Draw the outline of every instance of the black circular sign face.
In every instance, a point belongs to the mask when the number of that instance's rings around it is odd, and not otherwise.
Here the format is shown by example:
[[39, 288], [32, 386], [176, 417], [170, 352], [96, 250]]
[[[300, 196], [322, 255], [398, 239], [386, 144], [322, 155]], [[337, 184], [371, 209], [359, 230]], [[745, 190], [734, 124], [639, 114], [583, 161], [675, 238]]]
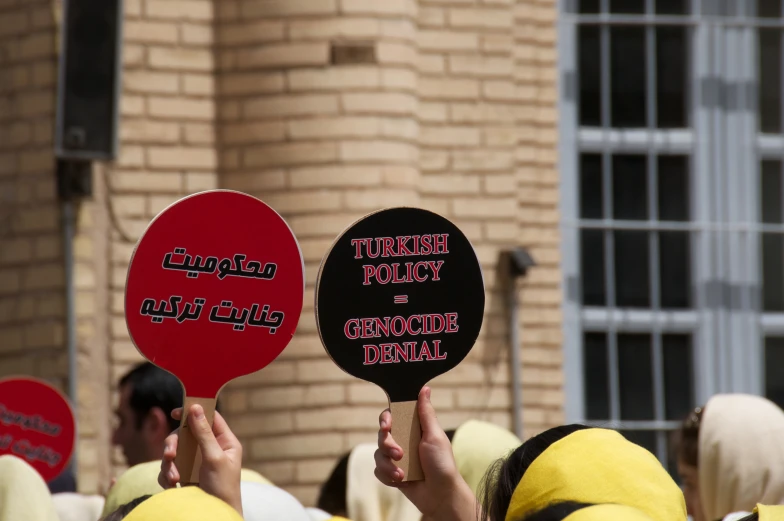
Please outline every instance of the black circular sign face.
[[354, 224], [338, 238], [322, 263], [316, 287], [316, 317], [321, 340], [333, 361], [350, 375], [376, 384], [385, 390], [391, 402], [414, 401], [425, 383], [457, 366], [473, 347], [482, 325], [485, 299], [483, 276], [475, 251], [465, 235], [450, 221], [432, 212], [414, 208], [393, 208], [371, 214]]

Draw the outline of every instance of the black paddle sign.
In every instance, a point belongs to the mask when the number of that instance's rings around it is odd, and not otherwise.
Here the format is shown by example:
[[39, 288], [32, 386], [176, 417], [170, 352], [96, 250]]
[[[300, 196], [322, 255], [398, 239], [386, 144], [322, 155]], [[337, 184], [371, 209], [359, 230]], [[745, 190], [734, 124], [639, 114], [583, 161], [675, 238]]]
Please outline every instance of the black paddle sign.
[[[418, 394], [425, 383], [457, 366], [471, 350], [479, 334], [483, 320], [485, 296], [482, 272], [474, 249], [463, 233], [447, 219], [429, 211], [413, 208], [393, 208], [371, 214], [352, 225], [336, 241], [322, 262], [316, 288], [316, 318], [321, 339], [332, 361], [353, 376], [376, 384], [387, 392], [393, 416], [393, 436], [414, 461], [401, 462], [407, 479], [421, 479], [417, 450], [420, 433], [416, 405]], [[410, 417], [412, 438], [408, 451], [405, 442], [406, 417]]]

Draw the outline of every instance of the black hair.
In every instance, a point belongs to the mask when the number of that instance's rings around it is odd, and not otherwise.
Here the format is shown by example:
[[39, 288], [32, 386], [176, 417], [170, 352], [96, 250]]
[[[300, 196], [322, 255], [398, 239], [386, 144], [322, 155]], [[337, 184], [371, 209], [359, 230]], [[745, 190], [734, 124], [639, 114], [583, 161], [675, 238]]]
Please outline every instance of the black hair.
[[704, 411], [704, 407], [700, 407], [693, 409], [684, 420], [675, 440], [677, 448], [677, 459], [688, 465], [697, 467], [699, 460], [699, 432], [701, 421]]
[[753, 513], [749, 515], [738, 520], [739, 521], [759, 521], [759, 514], [757, 513]]
[[47, 485], [51, 494], [62, 493], [75, 493], [77, 490], [77, 482], [71, 468], [66, 468], [63, 472], [51, 481], [47, 483]]
[[321, 488], [316, 507], [334, 516], [346, 517], [347, 513], [347, 483], [348, 463], [350, 452], [348, 452], [339, 459], [332, 472]]
[[546, 507], [527, 516], [522, 520], [512, 520], [515, 521], [562, 521], [574, 512], [593, 505], [589, 504], [570, 501], [564, 501], [550, 504]]
[[455, 434], [456, 430], [457, 429], [448, 429], [450, 430], [446, 430], [445, 433], [451, 444], [452, 441], [453, 443], [453, 438]]
[[144, 419], [152, 408], [157, 407], [164, 411], [170, 432], [179, 427], [179, 422], [171, 418], [172, 410], [183, 405], [183, 388], [176, 377], [149, 362], [144, 362], [137, 365], [122, 377], [120, 381], [120, 388], [130, 384], [131, 390], [129, 404], [135, 415], [137, 429], [142, 426]]
[[552, 428], [524, 442], [504, 460], [497, 461], [486, 473], [479, 495], [482, 499], [484, 516], [486, 521], [504, 521], [513, 493], [528, 468], [538, 456], [554, 443], [571, 434], [590, 427], [577, 424], [572, 424]]
[[135, 499], [119, 507], [113, 512], [105, 517], [100, 521], [119, 521], [123, 520], [126, 516], [130, 514], [133, 509], [141, 503], [151, 497], [151, 495], [146, 495]]

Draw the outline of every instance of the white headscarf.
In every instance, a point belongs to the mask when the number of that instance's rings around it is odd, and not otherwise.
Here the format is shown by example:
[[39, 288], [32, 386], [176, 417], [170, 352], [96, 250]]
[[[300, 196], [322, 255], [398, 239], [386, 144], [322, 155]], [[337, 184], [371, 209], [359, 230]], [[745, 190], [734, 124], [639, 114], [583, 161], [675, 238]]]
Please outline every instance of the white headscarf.
[[241, 492], [244, 521], [311, 521], [310, 517], [300, 502], [292, 495], [280, 488], [270, 485], [246, 481], [241, 483]]
[[327, 521], [334, 518], [332, 515], [319, 509], [315, 508], [305, 508], [311, 520], [312, 521]]
[[479, 494], [479, 489], [486, 472], [498, 459], [506, 457], [521, 445], [522, 441], [511, 432], [495, 424], [477, 420], [469, 420], [456, 429], [452, 442], [452, 448], [458, 471], [475, 494]]
[[2, 455], [0, 459], [0, 521], [58, 521], [58, 517], [49, 491], [46, 484], [38, 472], [23, 460], [12, 455]]
[[707, 403], [700, 421], [699, 434], [698, 464], [700, 496], [703, 511], [707, 520], [720, 519], [730, 513], [742, 511], [752, 511], [758, 503], [769, 505], [784, 505], [784, 411], [768, 400], [757, 396], [738, 394], [727, 394], [713, 396]]
[[351, 451], [348, 461], [347, 482], [347, 515], [353, 521], [420, 521], [422, 515], [416, 507], [411, 503], [399, 489], [384, 485], [374, 476], [375, 464], [374, 454], [377, 448], [377, 444], [360, 444]]
[[60, 493], [52, 495], [52, 499], [60, 521], [96, 521], [100, 518], [105, 501], [103, 497], [98, 495], [82, 495], [74, 493]]

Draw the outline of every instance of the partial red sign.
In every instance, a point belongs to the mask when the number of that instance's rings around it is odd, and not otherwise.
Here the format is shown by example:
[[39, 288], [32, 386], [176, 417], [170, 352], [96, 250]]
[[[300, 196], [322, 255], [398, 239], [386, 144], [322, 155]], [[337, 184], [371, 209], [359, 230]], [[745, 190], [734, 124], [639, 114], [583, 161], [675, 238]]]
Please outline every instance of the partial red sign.
[[263, 369], [279, 355], [292, 338], [302, 311], [304, 287], [304, 267], [299, 246], [289, 226], [274, 210], [256, 198], [239, 192], [216, 190], [189, 196], [170, 206], [153, 220], [137, 245], [128, 273], [125, 304], [126, 322], [135, 345], [147, 359], [178, 377], [185, 387], [187, 396], [212, 398], [231, 379]]
[[14, 377], [0, 380], [0, 455], [11, 454], [24, 460], [39, 472], [45, 481], [49, 482], [58, 476], [68, 465], [73, 451], [75, 439], [75, 422], [72, 410], [66, 398], [56, 389], [47, 383], [39, 380], [27, 377]]

